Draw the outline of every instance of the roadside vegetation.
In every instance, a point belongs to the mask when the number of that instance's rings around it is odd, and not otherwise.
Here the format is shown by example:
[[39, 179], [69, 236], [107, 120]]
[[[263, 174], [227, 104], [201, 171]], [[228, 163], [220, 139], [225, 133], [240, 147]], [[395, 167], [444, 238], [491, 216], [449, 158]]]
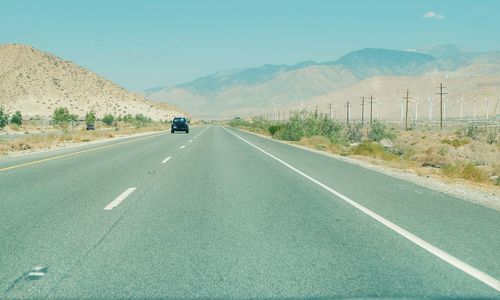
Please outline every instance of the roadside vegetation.
[[432, 131], [428, 132], [404, 131], [375, 120], [372, 125], [356, 123], [347, 124], [334, 121], [324, 114], [302, 112], [294, 114], [286, 121], [274, 122], [261, 118], [246, 120], [238, 118], [229, 122], [230, 126], [269, 136], [273, 138], [343, 156], [351, 156], [377, 164], [396, 168], [409, 170], [423, 176], [436, 175], [450, 179], [458, 179], [485, 185], [500, 185], [500, 162], [499, 158], [500, 148], [498, 141], [498, 132], [494, 130], [487, 130], [475, 124], [469, 124], [457, 130], [438, 132]]
[[[170, 123], [155, 121], [141, 114], [120, 116], [116, 118], [110, 114], [106, 114], [100, 121], [96, 116], [94, 111], [87, 112], [84, 118], [80, 119], [78, 116], [71, 114], [67, 108], [61, 107], [55, 109], [50, 122], [42, 126], [37, 118], [24, 119], [21, 112], [17, 111], [11, 116], [5, 113], [4, 109], [0, 106], [0, 156], [19, 151], [33, 151], [52, 148], [74, 143], [88, 142], [101, 139], [148, 132], [166, 130]], [[86, 130], [87, 124], [91, 124], [95, 126], [95, 130]]]

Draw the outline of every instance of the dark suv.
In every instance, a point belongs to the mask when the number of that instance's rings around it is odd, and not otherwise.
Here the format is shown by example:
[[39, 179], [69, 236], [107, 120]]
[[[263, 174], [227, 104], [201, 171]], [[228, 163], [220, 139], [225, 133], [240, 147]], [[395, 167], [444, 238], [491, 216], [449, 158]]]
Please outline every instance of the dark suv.
[[185, 131], [187, 135], [188, 132], [189, 134], [189, 122], [186, 118], [182, 117], [177, 117], [173, 119], [171, 126], [171, 133], [173, 133], [176, 131]]

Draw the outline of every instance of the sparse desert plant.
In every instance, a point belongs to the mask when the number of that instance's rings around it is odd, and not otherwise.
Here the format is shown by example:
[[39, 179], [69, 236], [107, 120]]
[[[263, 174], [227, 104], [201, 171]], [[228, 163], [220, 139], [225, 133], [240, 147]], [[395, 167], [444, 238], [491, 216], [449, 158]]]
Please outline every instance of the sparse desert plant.
[[17, 111], [12, 115], [10, 120], [11, 124], [16, 124], [17, 126], [21, 126], [23, 121], [22, 116], [20, 111]]
[[114, 120], [114, 119], [113, 115], [109, 114], [107, 114], [102, 118], [102, 122], [107, 125], [110, 126], [113, 124]]
[[2, 107], [0, 107], [0, 129], [4, 128], [8, 123], [9, 115], [4, 112], [4, 108]]

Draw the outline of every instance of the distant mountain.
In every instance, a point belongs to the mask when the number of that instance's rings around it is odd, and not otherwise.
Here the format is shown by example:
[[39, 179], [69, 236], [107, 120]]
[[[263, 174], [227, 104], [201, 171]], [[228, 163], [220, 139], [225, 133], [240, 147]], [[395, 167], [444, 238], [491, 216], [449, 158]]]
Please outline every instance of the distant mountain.
[[381, 49], [376, 49], [369, 48], [349, 53], [334, 61], [326, 64], [336, 66], [341, 66], [349, 70], [359, 79], [365, 79], [374, 76], [390, 76], [405, 75], [425, 72], [435, 67], [432, 63], [438, 60], [434, 57], [429, 55], [416, 52]]
[[6, 108], [7, 112], [11, 113], [19, 109], [24, 116], [51, 116], [55, 108], [60, 106], [67, 107], [71, 113], [82, 117], [91, 109], [95, 110], [98, 118], [107, 113], [120, 115], [141, 113], [156, 120], [169, 119], [175, 115], [183, 114], [181, 110], [169, 104], [152, 102], [137, 94], [132, 93], [96, 74], [82, 67], [53, 55], [29, 46], [11, 44], [0, 46], [0, 105]]
[[359, 82], [374, 77], [421, 76], [431, 73], [462, 70], [482, 70], [496, 75], [500, 61], [499, 52], [471, 52], [458, 46], [448, 45], [436, 45], [412, 51], [367, 48], [349, 53], [333, 61], [321, 63], [309, 61], [292, 65], [266, 65], [255, 68], [241, 69], [215, 73], [174, 87], [166, 87], [156, 92], [149, 94], [150, 98], [160, 102], [167, 101], [187, 110], [200, 117], [215, 118], [227, 118], [236, 115], [245, 116], [268, 110], [275, 106], [284, 107], [290, 104], [305, 103], [320, 96], [330, 94], [342, 89], [347, 89]]

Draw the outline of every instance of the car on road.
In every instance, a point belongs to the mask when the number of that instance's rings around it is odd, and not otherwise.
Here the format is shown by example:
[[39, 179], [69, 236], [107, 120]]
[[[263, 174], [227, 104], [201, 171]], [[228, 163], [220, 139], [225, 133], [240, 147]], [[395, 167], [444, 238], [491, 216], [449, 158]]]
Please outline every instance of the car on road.
[[182, 117], [177, 117], [173, 119], [171, 126], [171, 133], [175, 133], [175, 131], [185, 131], [186, 134], [189, 133], [189, 122], [186, 118]]

